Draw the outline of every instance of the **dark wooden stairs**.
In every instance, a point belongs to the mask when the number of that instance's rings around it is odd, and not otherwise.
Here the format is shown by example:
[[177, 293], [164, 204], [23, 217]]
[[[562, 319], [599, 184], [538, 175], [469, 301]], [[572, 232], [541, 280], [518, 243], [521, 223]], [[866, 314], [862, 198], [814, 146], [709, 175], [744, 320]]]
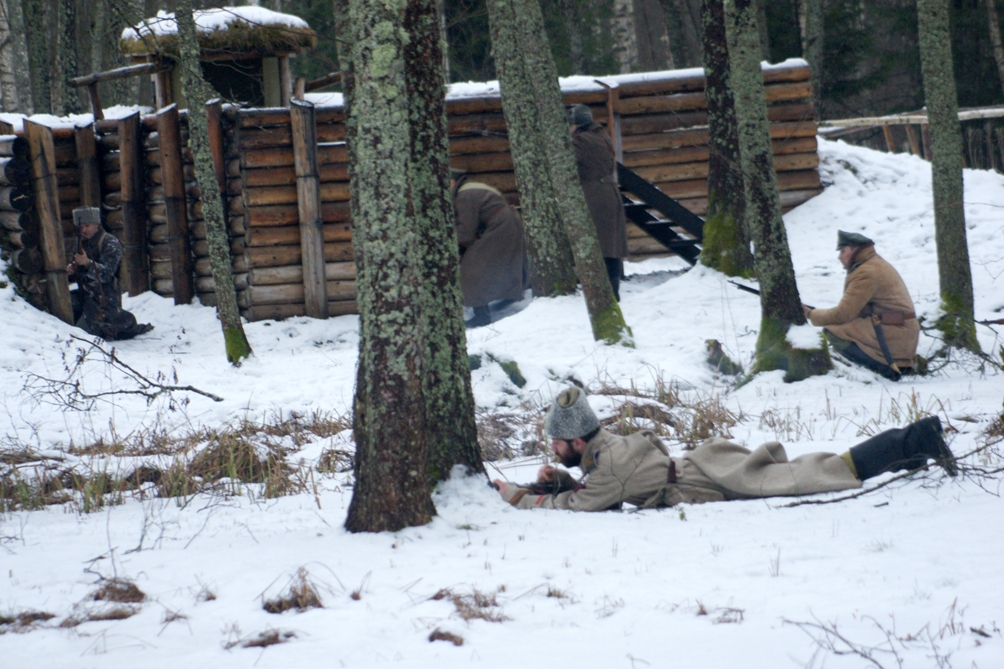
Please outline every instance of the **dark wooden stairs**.
[[633, 171], [618, 162], [618, 179], [627, 218], [670, 251], [680, 256], [692, 265], [696, 264], [700, 251], [700, 244], [703, 238], [703, 219], [694, 214]]

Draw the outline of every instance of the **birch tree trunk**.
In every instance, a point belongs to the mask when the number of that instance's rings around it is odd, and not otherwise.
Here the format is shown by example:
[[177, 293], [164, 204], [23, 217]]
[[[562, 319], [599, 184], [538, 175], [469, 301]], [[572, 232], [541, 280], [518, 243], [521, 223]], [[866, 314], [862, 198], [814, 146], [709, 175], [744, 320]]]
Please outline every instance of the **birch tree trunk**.
[[931, 163], [941, 307], [945, 314], [939, 324], [950, 344], [979, 351], [973, 319], [974, 300], [964, 212], [962, 136], [958, 115], [958, 102], [954, 77], [947, 0], [917, 0], [919, 44], [926, 105], [928, 113], [932, 150]]
[[500, 82], [503, 107], [519, 191], [527, 245], [537, 284], [536, 288], [544, 297], [575, 293], [577, 282], [573, 268], [572, 250], [564, 230], [547, 164], [545, 148], [533, 89], [526, 84], [532, 76], [513, 5], [489, 0], [487, 4], [489, 15], [493, 56]]
[[701, 66], [701, 30], [695, 21], [688, 0], [659, 0], [666, 17], [665, 21], [675, 68], [684, 68]]
[[820, 117], [821, 89], [821, 77], [824, 65], [823, 59], [824, 49], [824, 0], [801, 0], [799, 18], [803, 56], [810, 66], [811, 72], [812, 93], [816, 118]]
[[52, 113], [51, 87], [53, 67], [51, 44], [51, 36], [47, 28], [48, 20], [45, 0], [22, 0], [22, 4], [31, 83], [32, 109], [34, 113]]
[[408, 182], [413, 203], [413, 224], [418, 233], [424, 277], [420, 284], [420, 330], [424, 335], [423, 395], [426, 413], [427, 469], [430, 484], [446, 479], [454, 465], [463, 465], [468, 474], [485, 473], [478, 442], [459, 274], [459, 253], [456, 239], [453, 201], [450, 191], [449, 155], [445, 101], [445, 86], [437, 0], [408, 0], [404, 28], [409, 38], [404, 50], [404, 68], [409, 107], [410, 147]]
[[1002, 89], [1004, 89], [1004, 46], [1002, 46], [1001, 32], [1001, 28], [995, 4], [995, 0], [983, 0], [987, 13], [989, 30], [991, 43]]
[[611, 28], [614, 39], [614, 57], [619, 67], [619, 72], [623, 74], [632, 72], [632, 68], [637, 62], [637, 40], [634, 22], [634, 0], [613, 0], [613, 7], [614, 15], [611, 21]]
[[349, 164], [353, 238], [356, 258], [360, 337], [353, 424], [356, 446], [355, 483], [345, 525], [350, 532], [393, 531], [430, 522], [435, 512], [430, 493], [427, 466], [429, 442], [423, 378], [424, 338], [422, 334], [425, 269], [423, 265], [423, 231], [413, 221], [418, 203], [412, 199], [408, 180], [412, 159], [410, 121], [411, 110], [404, 53], [411, 37], [404, 26], [407, 3], [386, 3], [375, 0], [350, 0], [348, 4], [352, 39], [353, 82], [348, 124], [353, 130]]
[[238, 307], [231, 268], [230, 247], [227, 236], [222, 199], [209, 143], [208, 124], [205, 103], [210, 89], [202, 77], [200, 62], [200, 48], [198, 44], [191, 0], [176, 0], [175, 11], [178, 26], [180, 61], [182, 69], [182, 86], [188, 105], [189, 146], [194, 154], [196, 177], [201, 195], [212, 274], [214, 279], [218, 313], [224, 337], [226, 355], [229, 362], [237, 367], [252, 351], [244, 331]]
[[[542, 149], [547, 178], [544, 182], [544, 193], [553, 197], [575, 262], [575, 267], [585, 295], [594, 337], [598, 341], [633, 345], [630, 332], [612, 290], [601, 254], [595, 228], [589, 214], [575, 163], [571, 139], [556, 70], [544, 30], [543, 19], [538, 0], [489, 0], [488, 5], [493, 47], [513, 154]], [[520, 181], [522, 197], [538, 186]]]
[[709, 148], [708, 205], [703, 232], [703, 244], [700, 259], [701, 263], [731, 276], [751, 277], [754, 273], [754, 261], [750, 248], [745, 211], [746, 203], [734, 96], [730, 84], [730, 60], [726, 31], [723, 0], [702, 0], [702, 29], [703, 57], [706, 80], [705, 90], [708, 103]]
[[759, 36], [760, 50], [760, 56], [761, 60], [770, 61], [769, 33], [767, 20], [766, 5], [767, 0], [752, 0], [756, 10], [755, 20], [756, 24], [756, 28]]
[[559, 0], [563, 21], [569, 41], [570, 58], [573, 69], [573, 74], [586, 74], [586, 64], [584, 44], [581, 24], [574, 0]]
[[20, 107], [16, 82], [14, 59], [15, 41], [11, 28], [10, 5], [17, 5], [16, 0], [0, 0], [0, 111], [17, 113]]
[[787, 380], [795, 380], [830, 368], [829, 358], [815, 350], [822, 359], [808, 361], [814, 363], [814, 369], [804, 369], [805, 356], [794, 354], [785, 337], [790, 326], [804, 324], [805, 320], [795, 278], [783, 220], [776, 174], [774, 167], [760, 60], [761, 50], [756, 18], [756, 0], [725, 0], [726, 27], [731, 65], [730, 80], [734, 94], [746, 204], [746, 220], [755, 248], [755, 267], [761, 290], [761, 324], [757, 344], [755, 371], [788, 370]]
[[[16, 96], [9, 98], [12, 103], [16, 102], [17, 109], [8, 108], [7, 111], [22, 113], [28, 115], [34, 114], [31, 85], [31, 73], [28, 56], [28, 50], [22, 2], [18, 0], [4, 0], [11, 41], [9, 45], [12, 70]], [[5, 94], [5, 106], [8, 98]]]

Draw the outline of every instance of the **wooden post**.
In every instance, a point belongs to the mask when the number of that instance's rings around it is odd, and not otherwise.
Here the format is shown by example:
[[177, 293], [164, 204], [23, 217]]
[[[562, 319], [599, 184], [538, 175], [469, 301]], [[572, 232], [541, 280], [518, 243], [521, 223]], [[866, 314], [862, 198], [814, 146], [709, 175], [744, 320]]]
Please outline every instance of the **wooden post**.
[[887, 147], [888, 152], [893, 154], [897, 153], [894, 140], [891, 126], [887, 125], [882, 126], [883, 133]]
[[919, 157], [923, 157], [921, 151], [919, 138], [914, 125], [905, 125], [912, 154]]
[[31, 161], [31, 177], [35, 193], [41, 233], [41, 247], [46, 279], [46, 289], [50, 313], [72, 325], [74, 321], [66, 269], [67, 263], [59, 207], [55, 151], [52, 129], [25, 119], [24, 124], [25, 134], [29, 142]]
[[0, 135], [4, 136], [15, 135], [14, 127], [11, 123], [4, 121], [0, 120]]
[[921, 127], [921, 133], [923, 148], [923, 155], [924, 159], [930, 162], [932, 159], [932, 148], [930, 130], [930, 125], [925, 123]]
[[120, 147], [121, 199], [124, 225], [123, 236], [123, 261], [120, 272], [125, 290], [133, 297], [150, 289], [148, 265], [147, 238], [147, 220], [145, 206], [144, 154], [142, 143], [140, 114], [137, 112], [118, 121], [118, 134]]
[[101, 191], [99, 167], [96, 150], [96, 143], [93, 123], [86, 126], [74, 127], [74, 134], [79, 175], [80, 202], [83, 207], [101, 207]]
[[317, 318], [328, 318], [325, 272], [324, 245], [322, 226], [320, 186], [317, 163], [317, 145], [314, 106], [307, 102], [293, 100], [290, 104], [290, 111], [297, 189], [305, 310], [307, 316]]
[[299, 100], [303, 100], [305, 95], [306, 89], [306, 79], [303, 77], [298, 77], [295, 79], [294, 90], [294, 99]]
[[158, 109], [164, 108], [172, 103], [171, 78], [171, 70], [159, 72], [153, 75], [155, 86], [155, 103]]
[[289, 56], [281, 56], [278, 58], [279, 72], [280, 100], [281, 106], [286, 107], [290, 105], [290, 100], [293, 87], [293, 80], [292, 76]]
[[97, 83], [94, 83], [87, 86], [89, 96], [92, 110], [93, 119], [96, 121], [104, 119], [102, 106]]
[[173, 295], [175, 304], [189, 304], [194, 296], [185, 189], [179, 113], [175, 103], [157, 113], [157, 123], [166, 214], [171, 257], [171, 274]]
[[[623, 151], [621, 133], [621, 120], [619, 110], [620, 103], [619, 96], [620, 93], [618, 84], [615, 82], [609, 84], [599, 79], [593, 80], [604, 87], [607, 92], [606, 104], [607, 110], [607, 129], [614, 147], [615, 162], [623, 162]], [[614, 171], [614, 180], [617, 181], [617, 169], [615, 164]]]

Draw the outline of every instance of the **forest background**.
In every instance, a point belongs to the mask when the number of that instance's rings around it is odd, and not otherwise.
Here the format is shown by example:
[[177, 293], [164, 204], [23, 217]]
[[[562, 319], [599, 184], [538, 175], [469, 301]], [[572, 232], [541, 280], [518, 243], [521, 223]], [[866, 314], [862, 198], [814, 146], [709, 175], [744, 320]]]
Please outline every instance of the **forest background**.
[[[0, 0], [0, 107], [6, 112], [63, 114], [89, 111], [84, 89], [74, 90], [63, 83], [72, 77], [126, 65], [116, 46], [123, 29], [174, 5], [170, 0]], [[924, 103], [919, 54], [916, 3], [912, 0], [828, 0], [824, 2], [824, 65], [821, 77], [821, 118], [873, 116], [921, 109]], [[700, 0], [541, 0], [549, 40], [560, 77], [576, 74], [602, 75], [700, 66]], [[949, 3], [954, 67], [960, 108], [1004, 104], [1004, 86], [998, 81], [985, 0], [953, 0]], [[497, 78], [491, 57], [486, 0], [442, 0], [441, 11], [448, 47], [448, 81], [485, 81]], [[339, 69], [331, 0], [272, 0], [217, 2], [195, 0], [197, 9], [240, 4], [257, 4], [303, 17], [319, 35], [318, 47], [294, 60], [295, 75], [311, 79]], [[774, 62], [803, 55], [800, 27], [801, 0], [773, 0], [762, 3], [761, 14], [766, 20], [764, 59]], [[106, 104], [153, 104], [149, 84], [137, 78], [102, 84], [101, 95]], [[32, 55], [30, 34], [34, 32], [45, 47]], [[1004, 1], [996, 0], [997, 16], [1004, 15]]]

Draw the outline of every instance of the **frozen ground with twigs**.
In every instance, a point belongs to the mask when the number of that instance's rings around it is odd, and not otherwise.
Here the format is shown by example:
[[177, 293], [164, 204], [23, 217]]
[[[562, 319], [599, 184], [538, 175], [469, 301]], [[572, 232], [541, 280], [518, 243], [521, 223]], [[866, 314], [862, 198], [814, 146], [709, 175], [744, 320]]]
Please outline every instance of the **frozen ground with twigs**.
[[[787, 386], [779, 373], [764, 374], [740, 386], [705, 363], [705, 339], [718, 339], [734, 360], [749, 364], [760, 319], [757, 298], [733, 289], [719, 273], [663, 259], [630, 266], [622, 304], [637, 344], [635, 350], [594, 344], [581, 297], [536, 300], [521, 312], [469, 334], [469, 350], [482, 362], [472, 375], [491, 475], [526, 482], [543, 461], [537, 440], [542, 408], [569, 377], [591, 388], [593, 405], [612, 430], [656, 427], [674, 452], [718, 432], [750, 445], [779, 438], [793, 455], [818, 450], [842, 451], [866, 436], [931, 413], [943, 418], [956, 454], [986, 449], [965, 459], [966, 476], [949, 481], [938, 470], [868, 483], [883, 486], [861, 497], [819, 505], [776, 499], [594, 515], [511, 510], [481, 479], [453, 480], [436, 492], [437, 518], [429, 525], [392, 534], [349, 535], [341, 528], [351, 493], [351, 438], [347, 425], [358, 340], [356, 317], [252, 323], [246, 329], [256, 355], [238, 370], [227, 365], [214, 312], [200, 306], [178, 307], [152, 294], [125, 299], [126, 307], [157, 327], [150, 336], [102, 349], [16, 298], [9, 286], [0, 289], [0, 466], [5, 488], [0, 526], [0, 652], [5, 666], [102, 667], [401, 666], [492, 666], [572, 664], [583, 667], [1004, 667], [1004, 576], [998, 566], [1004, 545], [999, 471], [1004, 373], [975, 356], [932, 357], [941, 345], [934, 331], [922, 335], [920, 350], [936, 371], [895, 384], [838, 361], [830, 374]], [[836, 228], [863, 232], [900, 271], [926, 324], [937, 316], [938, 295], [929, 163], [822, 141], [824, 193], [785, 217], [803, 301], [825, 307], [839, 300], [843, 275], [834, 251]], [[966, 171], [966, 210], [978, 319], [999, 319], [1004, 305], [1004, 176]], [[989, 360], [1000, 359], [1002, 328], [978, 327]]]

